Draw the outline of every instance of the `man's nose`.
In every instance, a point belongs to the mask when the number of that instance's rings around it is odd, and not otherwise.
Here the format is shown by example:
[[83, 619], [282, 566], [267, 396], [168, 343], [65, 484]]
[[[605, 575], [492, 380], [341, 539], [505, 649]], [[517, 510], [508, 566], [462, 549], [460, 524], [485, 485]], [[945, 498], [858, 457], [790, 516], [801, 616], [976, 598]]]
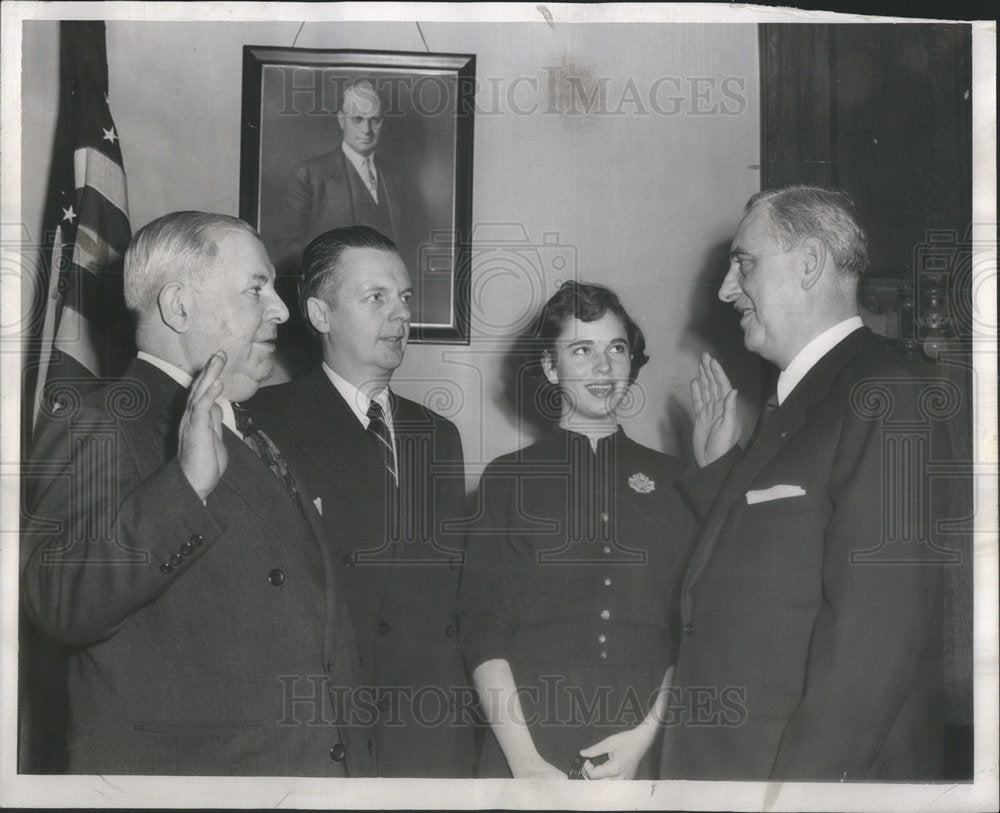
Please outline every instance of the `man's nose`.
[[265, 319], [275, 321], [279, 324], [286, 322], [289, 317], [289, 312], [287, 307], [275, 290], [271, 289], [268, 293], [269, 297], [265, 314]]
[[396, 299], [396, 301], [391, 313], [390, 318], [396, 320], [409, 321], [411, 316], [411, 310], [407, 301], [400, 297]]
[[739, 297], [741, 290], [740, 286], [737, 280], [738, 274], [738, 268], [735, 263], [732, 264], [723, 281], [718, 293], [718, 298], [724, 302], [733, 302]]

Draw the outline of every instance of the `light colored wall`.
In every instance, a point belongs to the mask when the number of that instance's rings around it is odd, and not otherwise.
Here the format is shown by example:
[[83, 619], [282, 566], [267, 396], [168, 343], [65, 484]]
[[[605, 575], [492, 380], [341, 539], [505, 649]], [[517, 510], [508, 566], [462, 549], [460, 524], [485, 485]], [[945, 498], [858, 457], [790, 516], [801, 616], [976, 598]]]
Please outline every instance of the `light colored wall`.
[[[724, 269], [725, 251], [746, 198], [759, 188], [758, 39], [754, 25], [462, 24], [425, 22], [420, 25], [430, 52], [476, 53], [479, 83], [474, 152], [474, 326], [471, 346], [411, 345], [395, 380], [397, 391], [435, 405], [459, 424], [473, 482], [487, 461], [526, 442], [504, 400], [501, 374], [510, 326], [520, 324], [568, 276], [611, 285], [643, 327], [652, 359], [640, 376], [643, 406], [624, 422], [629, 433], [641, 443], [685, 455], [687, 384], [701, 350], [711, 346], [735, 364], [737, 382], [753, 391], [758, 370], [739, 349], [733, 319], [710, 304]], [[111, 107], [122, 140], [133, 228], [169, 210], [196, 208], [238, 214], [242, 45], [425, 51], [418, 27], [411, 22], [314, 24], [211, 22], [192, 23], [108, 22], [107, 30]], [[23, 86], [23, 209], [28, 227], [39, 229], [57, 103], [58, 23], [34, 22], [25, 27]], [[605, 81], [608, 101], [604, 112], [589, 111], [566, 77], [576, 77], [585, 92]], [[495, 239], [512, 231], [525, 235], [521, 248], [499, 252]], [[648, 94], [657, 87], [660, 113], [652, 109]]]

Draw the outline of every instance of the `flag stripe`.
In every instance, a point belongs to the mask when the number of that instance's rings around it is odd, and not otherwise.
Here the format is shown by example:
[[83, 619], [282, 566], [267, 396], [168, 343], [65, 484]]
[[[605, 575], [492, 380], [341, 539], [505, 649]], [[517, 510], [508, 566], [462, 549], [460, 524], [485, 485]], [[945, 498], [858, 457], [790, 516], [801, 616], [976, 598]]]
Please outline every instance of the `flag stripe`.
[[128, 216], [116, 207], [108, 205], [106, 199], [99, 192], [88, 186], [78, 192], [79, 213], [78, 224], [88, 224], [101, 233], [105, 242], [119, 254], [123, 256], [131, 236]]
[[128, 210], [126, 183], [124, 171], [120, 165], [103, 153], [91, 147], [74, 150], [74, 170], [75, 188], [79, 190], [85, 187], [90, 187], [100, 193], [109, 204], [114, 206], [124, 213]]
[[120, 262], [122, 255], [106, 243], [104, 239], [88, 226], [82, 224], [77, 231], [73, 254], [73, 263], [91, 272], [101, 273]]

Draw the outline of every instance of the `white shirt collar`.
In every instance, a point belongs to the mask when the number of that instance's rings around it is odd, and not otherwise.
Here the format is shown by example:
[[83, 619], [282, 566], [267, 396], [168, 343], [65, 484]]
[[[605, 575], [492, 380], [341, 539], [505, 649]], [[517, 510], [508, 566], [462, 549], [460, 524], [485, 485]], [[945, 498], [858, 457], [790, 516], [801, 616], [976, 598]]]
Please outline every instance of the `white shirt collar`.
[[[365, 180], [364, 167], [366, 158], [352, 148], [345, 142], [342, 141], [342, 150], [347, 159], [352, 163], [361, 178]], [[372, 171], [377, 180], [378, 177], [374, 162], [375, 153], [373, 152], [368, 155], [372, 160], [371, 165]]]
[[389, 389], [387, 385], [372, 399], [352, 384], [332, 370], [324, 360], [322, 367], [325, 373], [333, 385], [344, 399], [363, 427], [367, 429], [369, 422], [367, 414], [371, 401], [375, 399], [382, 407], [386, 424], [394, 440], [391, 411], [389, 407]]
[[801, 349], [788, 366], [780, 373], [777, 383], [777, 397], [779, 405], [787, 398], [794, 388], [815, 365], [831, 350], [850, 334], [864, 325], [860, 316], [854, 316], [842, 321], [815, 337]]
[[[193, 377], [175, 365], [141, 350], [137, 352], [137, 357], [156, 367], [169, 376], [184, 389], [189, 389], [193, 381]], [[227, 399], [220, 395], [216, 400], [222, 410], [223, 418], [223, 424], [242, 439], [242, 434], [236, 429], [235, 418], [231, 402]]]

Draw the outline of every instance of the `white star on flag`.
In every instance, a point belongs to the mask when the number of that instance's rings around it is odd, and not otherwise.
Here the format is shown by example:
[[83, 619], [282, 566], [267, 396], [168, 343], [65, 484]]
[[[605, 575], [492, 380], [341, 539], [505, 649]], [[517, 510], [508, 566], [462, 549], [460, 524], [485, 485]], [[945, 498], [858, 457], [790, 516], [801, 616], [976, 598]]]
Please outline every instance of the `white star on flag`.
[[118, 137], [115, 132], [115, 128], [113, 126], [110, 130], [102, 128], [104, 134], [102, 140], [109, 140], [113, 144]]
[[63, 216], [62, 220], [68, 220], [72, 224], [74, 220], [78, 215], [74, 211], [72, 204], [68, 209], [63, 208]]

